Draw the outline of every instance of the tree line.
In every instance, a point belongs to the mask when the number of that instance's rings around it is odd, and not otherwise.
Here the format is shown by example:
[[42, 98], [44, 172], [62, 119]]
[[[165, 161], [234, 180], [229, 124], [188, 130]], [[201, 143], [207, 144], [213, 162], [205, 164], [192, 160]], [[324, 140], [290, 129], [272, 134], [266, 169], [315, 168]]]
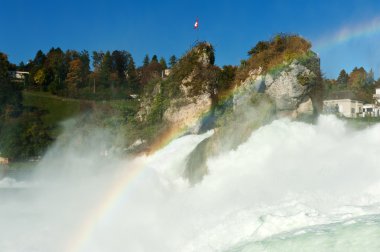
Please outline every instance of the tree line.
[[372, 103], [373, 101], [373, 96], [376, 87], [380, 87], [380, 79], [375, 80], [374, 73], [371, 68], [368, 72], [362, 67], [355, 67], [349, 74], [343, 68], [336, 79], [324, 79], [325, 98], [328, 98], [333, 95], [340, 92], [347, 92], [351, 93], [354, 98], [365, 102]]
[[63, 51], [59, 48], [51, 48], [46, 54], [40, 50], [36, 53], [35, 57], [26, 64], [22, 62], [17, 66], [10, 64], [9, 70], [14, 70], [27, 71], [30, 73], [25, 83], [25, 88], [47, 91], [53, 94], [72, 98], [95, 99], [128, 98], [130, 94], [138, 94], [143, 90], [144, 86], [153, 79], [162, 77], [163, 71], [169, 67], [173, 67], [177, 61], [176, 55], [172, 55], [169, 59], [169, 64], [162, 56], [159, 60], [156, 54], [150, 59], [149, 55], [145, 56], [141, 66], [137, 67], [131, 53], [125, 50], [104, 51], [92, 51], [91, 57], [89, 52], [85, 50], [81, 51], [71, 50]]

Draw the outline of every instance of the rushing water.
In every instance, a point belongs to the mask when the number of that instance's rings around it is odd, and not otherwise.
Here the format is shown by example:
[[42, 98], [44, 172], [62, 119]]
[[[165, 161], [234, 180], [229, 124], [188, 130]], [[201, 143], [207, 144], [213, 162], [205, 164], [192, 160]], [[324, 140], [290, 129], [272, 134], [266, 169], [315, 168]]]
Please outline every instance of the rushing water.
[[[186, 157], [200, 141], [210, 136], [212, 132], [201, 135], [188, 135], [174, 141], [166, 147], [149, 157], [141, 157], [136, 160], [105, 159], [100, 157], [95, 146], [79, 153], [69, 148], [53, 148], [33, 175], [27, 180], [14, 180], [8, 177], [0, 180], [0, 251], [190, 251], [380, 251], [380, 125], [357, 131], [349, 130], [342, 121], [330, 116], [322, 116], [317, 125], [312, 125], [284, 120], [276, 121], [253, 132], [250, 138], [237, 149], [208, 159], [209, 174], [200, 183], [192, 186], [182, 177]], [[117, 192], [112, 200], [104, 200], [115, 185], [123, 179], [124, 173], [131, 169], [137, 170], [131, 179], [127, 180]], [[104, 210], [98, 218], [91, 218], [91, 213], [101, 206]], [[85, 224], [89, 227], [85, 233], [78, 234]], [[74, 246], [70, 245], [74, 239], [78, 241]]]

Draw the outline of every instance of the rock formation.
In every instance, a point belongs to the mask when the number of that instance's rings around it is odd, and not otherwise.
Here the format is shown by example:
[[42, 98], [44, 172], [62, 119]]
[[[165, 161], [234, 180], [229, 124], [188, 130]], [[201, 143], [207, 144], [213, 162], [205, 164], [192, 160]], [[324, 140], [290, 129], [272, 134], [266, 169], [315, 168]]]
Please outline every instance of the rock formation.
[[210, 112], [212, 105], [212, 89], [215, 79], [215, 72], [218, 68], [214, 66], [214, 50], [210, 43], [198, 43], [198, 44], [185, 54], [173, 68], [170, 74], [166, 80], [158, 82], [152, 92], [146, 95], [141, 104], [141, 108], [138, 114], [139, 121], [145, 121], [155, 109], [155, 99], [159, 98], [163, 100], [160, 104], [162, 112], [161, 118], [167, 127], [172, 127], [181, 128], [192, 133], [197, 133], [200, 127], [200, 119], [204, 113]]
[[[208, 157], [220, 154], [235, 148], [245, 141], [251, 134], [253, 130], [275, 119], [285, 117], [297, 120], [313, 121], [322, 109], [322, 88], [319, 57], [311, 51], [308, 42], [298, 37], [281, 37], [280, 40], [269, 41], [263, 51], [255, 50], [256, 54], [249, 60], [247, 64], [239, 69], [237, 83], [231, 98], [230, 107], [218, 120], [222, 121], [214, 135], [200, 143], [189, 156], [184, 175], [193, 183], [200, 181], [207, 172], [206, 161]], [[301, 43], [302, 50], [292, 48], [293, 43]], [[258, 64], [262, 59], [263, 65]]]

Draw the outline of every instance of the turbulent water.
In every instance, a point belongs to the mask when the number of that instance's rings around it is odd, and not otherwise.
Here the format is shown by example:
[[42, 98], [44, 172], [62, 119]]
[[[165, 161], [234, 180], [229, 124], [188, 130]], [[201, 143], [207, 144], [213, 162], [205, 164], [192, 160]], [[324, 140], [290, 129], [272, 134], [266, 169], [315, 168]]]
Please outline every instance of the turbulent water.
[[[186, 158], [199, 142], [210, 136], [212, 132], [201, 135], [189, 135], [178, 139], [153, 155], [132, 160], [122, 160], [99, 156], [98, 142], [85, 150], [78, 151], [69, 146], [53, 148], [43, 160], [34, 174], [24, 178], [15, 179], [8, 176], [0, 180], [0, 251], [196, 251], [380, 251], [380, 125], [357, 131], [349, 130], [342, 121], [330, 116], [321, 116], [317, 125], [280, 120], [256, 130], [247, 141], [234, 150], [208, 159], [209, 172], [199, 184], [191, 186], [182, 176]], [[112, 187], [123, 179], [128, 170], [138, 171], [111, 201], [105, 201]], [[98, 218], [91, 219], [91, 213], [101, 206], [107, 206]], [[78, 234], [85, 224], [90, 227], [84, 235]], [[79, 241], [74, 247], [73, 240]]]

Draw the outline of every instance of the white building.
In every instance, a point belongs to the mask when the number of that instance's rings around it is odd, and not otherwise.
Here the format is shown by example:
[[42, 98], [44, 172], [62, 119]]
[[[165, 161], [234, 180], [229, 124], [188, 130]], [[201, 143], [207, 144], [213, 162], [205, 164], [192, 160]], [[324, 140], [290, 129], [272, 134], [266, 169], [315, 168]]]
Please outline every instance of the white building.
[[11, 78], [16, 81], [23, 81], [25, 80], [25, 76], [30, 74], [28, 73], [30, 72], [18, 71], [10, 71], [9, 73]]
[[376, 88], [375, 94], [373, 96], [374, 99], [376, 104], [379, 105], [380, 105], [380, 88]]
[[364, 106], [363, 104], [363, 108], [362, 115], [364, 117], [379, 117], [380, 115], [380, 107], [374, 104], [365, 104]]
[[324, 107], [323, 109], [325, 113], [331, 113], [340, 115], [346, 117], [354, 118], [358, 117], [362, 115], [363, 107], [363, 103], [359, 101], [350, 99], [333, 99], [329, 100], [324, 100], [323, 102]]
[[169, 76], [171, 72], [171, 69], [165, 69], [164, 71], [164, 75], [167, 76]]

